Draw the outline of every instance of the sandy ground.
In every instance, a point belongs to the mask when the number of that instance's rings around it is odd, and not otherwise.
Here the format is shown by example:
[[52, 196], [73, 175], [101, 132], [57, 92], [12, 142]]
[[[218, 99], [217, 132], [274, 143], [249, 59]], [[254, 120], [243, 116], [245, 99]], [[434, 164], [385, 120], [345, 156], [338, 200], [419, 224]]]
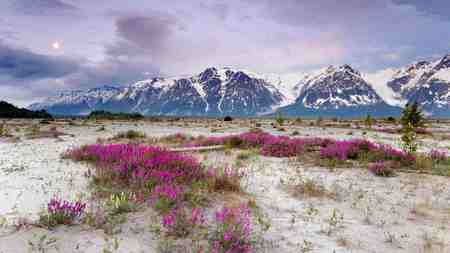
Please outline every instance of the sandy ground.
[[[309, 167], [288, 159], [253, 157], [242, 165], [247, 174], [244, 189], [254, 198], [261, 211], [272, 223], [264, 238], [267, 243], [261, 251], [274, 252], [450, 252], [450, 179], [445, 177], [410, 174], [401, 174], [392, 178], [376, 177], [361, 169], [340, 169], [333, 171], [323, 168]], [[22, 137], [18, 143], [0, 139], [0, 223], [4, 224], [0, 229], [0, 253], [27, 252], [99, 252], [106, 249], [112, 252], [159, 252], [161, 243], [150, 230], [150, 224], [156, 221], [155, 215], [149, 210], [130, 214], [118, 234], [108, 236], [102, 231], [85, 226], [60, 227], [52, 231], [36, 228], [15, 231], [11, 225], [21, 218], [35, 220], [47, 201], [55, 194], [67, 198], [87, 197], [87, 180], [83, 175], [87, 169], [85, 165], [64, 160], [59, 157], [67, 149], [94, 142], [99, 138], [108, 138], [121, 131], [132, 129], [145, 132], [149, 136], [159, 136], [180, 132], [193, 135], [219, 135], [247, 131], [248, 127], [235, 124], [226, 126], [212, 132], [210, 127], [199, 124], [186, 126], [169, 123], [115, 123], [106, 125], [106, 131], [97, 131], [100, 126], [64, 126], [57, 129], [68, 134], [59, 138], [28, 139], [23, 136], [23, 131], [14, 134]], [[293, 197], [279, 183], [290, 178], [309, 178], [337, 195], [335, 199], [300, 197]], [[299, 130], [301, 136], [316, 136], [342, 139], [363, 137], [363, 130], [332, 128], [302, 127], [287, 127], [287, 132], [280, 132], [266, 124], [263, 130], [278, 134], [288, 134], [295, 130]], [[221, 152], [210, 152], [201, 155], [208, 163], [233, 165], [235, 160]], [[398, 135], [370, 131], [365, 135], [372, 140], [397, 146], [399, 139]], [[425, 138], [420, 149], [425, 151], [435, 148], [450, 149], [450, 141]], [[448, 126], [437, 126], [442, 130], [448, 131]], [[334, 211], [336, 219], [331, 218]]]

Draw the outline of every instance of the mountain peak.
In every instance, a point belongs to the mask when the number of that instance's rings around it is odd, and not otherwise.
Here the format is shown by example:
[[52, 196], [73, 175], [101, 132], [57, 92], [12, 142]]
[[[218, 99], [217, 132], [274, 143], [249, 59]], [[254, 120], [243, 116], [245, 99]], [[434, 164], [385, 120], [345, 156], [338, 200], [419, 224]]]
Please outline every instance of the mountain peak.
[[439, 60], [437, 64], [434, 68], [437, 72], [438, 71], [445, 68], [450, 68], [450, 54], [445, 55], [441, 60]]
[[342, 64], [344, 65], [337, 66], [337, 67], [332, 65], [327, 68], [326, 67], [325, 73], [329, 74], [339, 72], [345, 72], [360, 76], [360, 72], [356, 70], [349, 65], [347, 64]]
[[349, 65], [347, 64], [343, 64], [345, 65], [341, 65], [339, 68], [340, 71], [344, 71], [360, 76], [360, 72], [356, 70]]

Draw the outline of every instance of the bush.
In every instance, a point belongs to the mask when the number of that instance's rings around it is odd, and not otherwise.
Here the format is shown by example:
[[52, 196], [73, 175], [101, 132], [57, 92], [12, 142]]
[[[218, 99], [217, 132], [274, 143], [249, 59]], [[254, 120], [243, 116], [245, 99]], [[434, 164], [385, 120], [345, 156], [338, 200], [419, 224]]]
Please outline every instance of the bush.
[[9, 130], [8, 129], [5, 124], [0, 124], [0, 137], [6, 137], [10, 136]]
[[117, 139], [135, 139], [144, 138], [147, 136], [143, 133], [138, 131], [133, 130], [129, 130], [125, 132], [120, 132], [112, 138]]
[[225, 116], [223, 120], [224, 121], [231, 121], [229, 122], [233, 121], [233, 118], [230, 116]]
[[244, 177], [244, 173], [237, 170], [234, 170], [226, 168], [224, 169], [209, 169], [208, 173], [209, 175], [207, 182], [210, 191], [215, 192], [241, 192], [241, 187], [240, 183], [242, 178]]
[[386, 120], [391, 123], [395, 123], [398, 121], [393, 117], [391, 116], [386, 119]]

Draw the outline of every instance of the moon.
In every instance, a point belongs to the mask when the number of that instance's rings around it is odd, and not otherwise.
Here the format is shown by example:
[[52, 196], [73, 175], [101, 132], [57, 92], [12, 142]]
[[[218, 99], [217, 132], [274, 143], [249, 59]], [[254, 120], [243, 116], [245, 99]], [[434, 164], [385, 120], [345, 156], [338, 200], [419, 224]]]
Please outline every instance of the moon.
[[61, 46], [59, 42], [56, 41], [52, 43], [51, 47], [56, 50], [60, 49]]

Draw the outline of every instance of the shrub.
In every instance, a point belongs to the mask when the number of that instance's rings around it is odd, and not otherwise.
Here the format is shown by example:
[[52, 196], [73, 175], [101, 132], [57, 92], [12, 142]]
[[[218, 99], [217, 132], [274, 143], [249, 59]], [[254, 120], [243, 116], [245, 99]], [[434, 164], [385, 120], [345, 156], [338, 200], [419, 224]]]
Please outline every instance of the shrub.
[[300, 132], [296, 130], [291, 133], [292, 136], [296, 136], [300, 134]]
[[223, 120], [224, 121], [229, 121], [229, 122], [233, 121], [233, 118], [230, 116], [225, 116]]
[[138, 131], [133, 130], [129, 130], [125, 132], [120, 132], [112, 138], [117, 139], [135, 139], [144, 138], [147, 136], [143, 133]]
[[208, 172], [209, 177], [208, 177], [207, 181], [210, 191], [217, 192], [226, 192], [224, 191], [233, 192], [241, 192], [241, 187], [240, 183], [242, 178], [244, 177], [244, 173], [238, 170], [234, 170], [226, 168], [224, 169], [209, 169]]
[[387, 122], [396, 123], [396, 119], [394, 117], [390, 116], [385, 120], [389, 121]]
[[427, 170], [429, 171], [433, 169], [434, 162], [432, 158], [428, 156], [420, 154], [419, 153], [416, 157], [415, 163], [414, 165], [415, 169], [422, 170]]
[[227, 252], [234, 253], [252, 252], [252, 247], [251, 234], [252, 230], [251, 223], [251, 211], [244, 203], [240, 207], [234, 208], [230, 208], [224, 207], [215, 214], [216, 227], [209, 242], [211, 248], [211, 252], [223, 253]]
[[323, 121], [323, 118], [319, 116], [316, 120], [315, 125], [317, 126], [321, 126]]
[[181, 133], [174, 133], [176, 134], [172, 134], [165, 136], [161, 137], [157, 140], [160, 142], [171, 143], [183, 143], [191, 139], [191, 137], [185, 134]]
[[113, 215], [125, 213], [130, 212], [136, 209], [136, 207], [134, 203], [132, 203], [132, 202], [134, 198], [133, 194], [128, 194], [124, 192], [123, 192], [119, 194], [114, 194], [110, 196], [110, 197], [105, 203], [105, 207], [108, 214]]
[[392, 169], [386, 166], [386, 165], [384, 162], [380, 161], [381, 162], [369, 163], [368, 166], [368, 170], [375, 175], [380, 176], [389, 177], [387, 176], [392, 176], [394, 173]]
[[0, 124], [0, 137], [6, 136], [4, 137], [10, 136], [10, 134], [8, 129], [5, 124]]
[[276, 120], [277, 124], [280, 126], [282, 126], [283, 125], [285, 120], [282, 115], [281, 113], [278, 113]]
[[185, 208], [175, 208], [173, 209], [162, 217], [161, 225], [166, 229], [166, 235], [173, 236], [178, 238], [182, 238], [188, 236], [195, 228], [203, 225], [206, 221], [203, 214], [201, 209], [197, 208], [192, 208], [189, 214]]
[[331, 192], [327, 191], [324, 186], [315, 181], [311, 179], [305, 179], [301, 177], [296, 177], [294, 178], [290, 178], [287, 182], [281, 181], [281, 182], [288, 192], [293, 196], [297, 198], [304, 197], [309, 197], [324, 198], [322, 197], [332, 198], [332, 199], [336, 197], [336, 194]]
[[364, 122], [367, 128], [371, 129], [373, 124], [373, 120], [370, 114], [369, 113], [366, 117]]
[[234, 148], [239, 147], [243, 144], [243, 140], [238, 136], [230, 136], [229, 138], [225, 138], [224, 141], [224, 145], [228, 148]]
[[81, 217], [83, 215], [86, 204], [79, 201], [75, 202], [64, 201], [60, 199], [56, 198], [52, 198], [48, 204], [47, 209], [40, 217], [39, 222], [44, 225], [50, 228], [59, 225], [69, 225], [74, 223], [76, 219]]
[[241, 160], [247, 160], [252, 156], [255, 154], [251, 152], [242, 152], [238, 154], [236, 158], [236, 159]]

